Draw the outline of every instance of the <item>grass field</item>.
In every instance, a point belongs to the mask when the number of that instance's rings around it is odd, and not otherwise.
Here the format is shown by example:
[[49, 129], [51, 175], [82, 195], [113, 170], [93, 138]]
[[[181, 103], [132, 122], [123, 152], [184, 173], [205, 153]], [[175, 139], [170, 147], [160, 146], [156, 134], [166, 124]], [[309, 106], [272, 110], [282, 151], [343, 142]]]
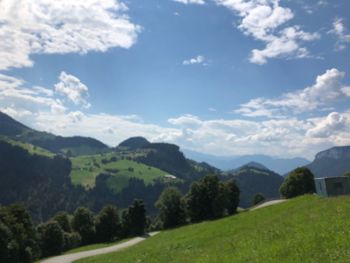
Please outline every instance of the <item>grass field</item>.
[[93, 188], [95, 184], [95, 178], [101, 173], [106, 173], [113, 176], [109, 179], [108, 185], [116, 192], [118, 192], [128, 185], [128, 180], [133, 177], [141, 179], [147, 184], [153, 183], [155, 179], [162, 177], [167, 174], [167, 173], [157, 168], [149, 166], [130, 160], [121, 158], [120, 155], [113, 153], [107, 153], [109, 154], [86, 156], [71, 158], [72, 164], [71, 179], [73, 183], [82, 185], [86, 188]]
[[113, 262], [124, 263], [128, 262], [149, 263], [161, 262], [168, 263], [188, 263], [196, 262], [200, 263], [245, 262], [337, 262], [349, 262], [350, 256], [350, 197], [342, 197], [325, 199], [315, 196], [303, 196], [280, 204], [210, 222], [201, 223], [163, 232], [156, 236], [124, 251], [79, 260], [78, 263], [92, 263]]

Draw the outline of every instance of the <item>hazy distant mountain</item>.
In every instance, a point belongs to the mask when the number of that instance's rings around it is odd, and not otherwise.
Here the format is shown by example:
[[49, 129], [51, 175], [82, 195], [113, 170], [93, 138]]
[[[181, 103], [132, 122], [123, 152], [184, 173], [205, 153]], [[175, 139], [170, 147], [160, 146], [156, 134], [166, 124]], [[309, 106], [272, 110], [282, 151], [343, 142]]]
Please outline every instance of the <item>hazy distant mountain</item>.
[[67, 137], [57, 136], [50, 133], [37, 131], [26, 126], [15, 120], [9, 116], [1, 112], [0, 113], [0, 135], [8, 137], [15, 140], [32, 144], [53, 152], [56, 153], [68, 152], [74, 155], [78, 155], [99, 153], [108, 150], [108, 146], [97, 140], [92, 138], [79, 136]]
[[229, 170], [236, 169], [250, 162], [254, 162], [259, 163], [271, 170], [280, 174], [284, 174], [292, 170], [297, 167], [304, 166], [311, 162], [304, 158], [294, 158], [288, 159], [280, 158], [276, 158], [264, 155], [255, 155], [233, 156], [218, 156], [206, 154], [199, 153], [194, 151], [187, 150], [183, 150], [187, 158], [195, 160], [199, 162], [206, 162], [210, 164], [223, 170]]
[[256, 168], [262, 170], [270, 170], [267, 167], [259, 163], [253, 161], [251, 162], [250, 162], [242, 166], [237, 169], [235, 169], [236, 171], [241, 169], [248, 168]]
[[[279, 189], [284, 179], [283, 177], [276, 173], [267, 169], [260, 164], [256, 163], [249, 163], [236, 170], [229, 176], [235, 179], [239, 187], [241, 192], [240, 197], [240, 207], [248, 207], [252, 205], [252, 200], [254, 196], [258, 193], [262, 194], [266, 199], [275, 198], [280, 198]], [[261, 166], [264, 169], [260, 169]]]
[[307, 166], [313, 172], [316, 177], [328, 177], [341, 176], [345, 174], [346, 172], [350, 171], [350, 146], [344, 146], [342, 147], [334, 147], [330, 149], [320, 152], [316, 155], [315, 160]]

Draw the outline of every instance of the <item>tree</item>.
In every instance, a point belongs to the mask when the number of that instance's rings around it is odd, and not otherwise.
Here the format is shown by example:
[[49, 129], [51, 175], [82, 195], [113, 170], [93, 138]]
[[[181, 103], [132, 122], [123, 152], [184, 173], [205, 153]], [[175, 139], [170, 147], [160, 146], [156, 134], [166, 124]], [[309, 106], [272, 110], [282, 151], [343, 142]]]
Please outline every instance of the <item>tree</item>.
[[38, 227], [38, 230], [40, 238], [40, 242], [43, 256], [49, 256], [56, 255], [60, 254], [63, 250], [64, 246], [64, 233], [59, 223], [55, 221], [50, 221]]
[[314, 175], [312, 173], [309, 169], [305, 167], [301, 167], [294, 170], [288, 175], [282, 184], [280, 188], [280, 193], [286, 198], [292, 198], [301, 195], [305, 194], [314, 193], [315, 191]]
[[219, 182], [219, 177], [211, 175], [207, 175], [198, 182], [192, 184], [189, 192], [186, 197], [187, 201], [187, 206], [192, 223], [204, 220], [217, 218], [223, 216], [228, 203], [227, 200], [228, 193], [227, 189], [224, 184]]
[[[1, 234], [0, 243], [0, 258], [3, 257], [8, 259], [3, 262], [15, 263], [19, 262], [24, 263], [31, 263], [33, 259], [39, 258], [39, 249], [37, 245], [36, 232], [31, 218], [29, 214], [23, 205], [19, 204], [14, 204], [8, 207], [0, 207], [0, 230]], [[1, 253], [1, 246], [6, 245], [6, 251]]]
[[237, 185], [234, 179], [231, 179], [225, 183], [227, 190], [227, 205], [226, 207], [229, 214], [231, 215], [235, 213], [236, 213], [240, 200], [240, 190]]
[[186, 220], [185, 206], [182, 195], [178, 189], [173, 187], [169, 187], [164, 190], [156, 203], [156, 207], [160, 210], [159, 212], [159, 216], [162, 222], [164, 228], [168, 228], [178, 226], [184, 224]]
[[350, 179], [350, 171], [349, 171], [345, 173], [344, 176], [349, 177]]
[[88, 209], [84, 207], [78, 207], [74, 213], [74, 214], [72, 222], [73, 229], [80, 234], [82, 240], [82, 244], [86, 245], [87, 244], [91, 244], [93, 241], [94, 243], [95, 233], [96, 232], [95, 227], [94, 220], [92, 212]]
[[9, 262], [9, 252], [8, 250], [9, 244], [11, 240], [11, 232], [5, 224], [3, 224], [0, 220], [0, 262]]
[[265, 199], [265, 197], [261, 194], [260, 193], [256, 194], [253, 198], [252, 203], [254, 205], [256, 205], [264, 201]]
[[115, 206], [111, 205], [106, 205], [100, 212], [97, 218], [96, 227], [96, 234], [99, 242], [110, 242], [114, 240], [119, 236], [120, 236], [121, 228], [120, 221], [117, 208]]
[[128, 213], [127, 217], [129, 218], [129, 233], [134, 236], [140, 235], [144, 234], [146, 226], [146, 212], [144, 204], [142, 200], [138, 200], [136, 199], [131, 206], [129, 206], [128, 210], [127, 214]]
[[70, 219], [68, 214], [69, 213], [61, 211], [63, 212], [59, 212], [54, 216], [53, 220], [55, 220], [60, 226], [64, 232], [71, 233], [72, 231], [72, 229]]

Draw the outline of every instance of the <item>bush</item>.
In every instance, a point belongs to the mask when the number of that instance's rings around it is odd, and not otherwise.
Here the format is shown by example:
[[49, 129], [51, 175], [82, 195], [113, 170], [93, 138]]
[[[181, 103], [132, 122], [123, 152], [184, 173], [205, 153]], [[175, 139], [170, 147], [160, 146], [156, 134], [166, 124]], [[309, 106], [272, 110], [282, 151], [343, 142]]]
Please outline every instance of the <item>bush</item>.
[[256, 194], [253, 198], [252, 203], [254, 205], [256, 205], [264, 201], [265, 199], [265, 197], [261, 194], [260, 193]]
[[80, 246], [81, 242], [81, 236], [76, 232], [70, 233], [64, 232], [64, 251], [66, 251], [77, 247]]
[[298, 168], [291, 172], [286, 178], [282, 184], [280, 188], [280, 193], [286, 198], [292, 198], [301, 195], [305, 194], [314, 193], [315, 191], [314, 175], [312, 173], [308, 168], [304, 167], [300, 168]]

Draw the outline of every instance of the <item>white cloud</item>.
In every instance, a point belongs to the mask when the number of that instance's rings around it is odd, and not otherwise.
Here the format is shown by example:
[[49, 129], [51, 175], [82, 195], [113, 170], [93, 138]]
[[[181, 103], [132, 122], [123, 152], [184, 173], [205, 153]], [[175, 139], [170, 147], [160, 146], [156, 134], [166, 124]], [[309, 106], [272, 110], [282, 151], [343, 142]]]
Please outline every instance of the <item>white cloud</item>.
[[85, 107], [85, 108], [89, 108], [91, 106], [86, 99], [88, 96], [88, 87], [84, 84], [76, 77], [65, 72], [61, 72], [60, 76], [59, 77], [60, 82], [58, 82], [55, 86], [55, 91], [60, 94], [65, 96], [72, 102], [76, 105], [81, 105]]
[[197, 55], [199, 56], [191, 58], [187, 60], [185, 60], [183, 61], [183, 65], [188, 65], [199, 64], [203, 64], [205, 61], [205, 57], [201, 55]]
[[60, 100], [52, 97], [53, 90], [51, 92], [47, 89], [37, 87], [31, 88], [26, 87], [24, 81], [13, 77], [0, 74], [0, 105], [4, 108], [13, 108], [20, 109], [20, 111], [34, 112], [45, 109], [54, 112], [65, 112], [66, 108]]
[[337, 37], [337, 41], [335, 49], [338, 51], [345, 49], [347, 44], [350, 43], [350, 34], [348, 34], [346, 33], [346, 29], [343, 23], [343, 20], [338, 18], [339, 19], [335, 19], [333, 23], [333, 28], [329, 33], [333, 34]]
[[0, 70], [6, 70], [10, 68], [28, 67], [32, 66], [34, 62], [29, 57], [33, 54], [52, 54], [79, 53], [84, 54], [90, 51], [95, 51], [104, 52], [110, 48], [116, 47], [129, 48], [135, 43], [140, 27], [132, 23], [129, 17], [125, 15], [127, 8], [123, 3], [118, 0], [63, 0], [59, 1], [49, 0], [35, 0], [37, 1], [23, 0], [14, 1], [10, 0], [2, 0], [0, 3]]
[[339, 132], [340, 131], [344, 131], [347, 123], [347, 121], [346, 117], [342, 115], [337, 112], [331, 112], [326, 118], [322, 119], [317, 119], [315, 122], [316, 126], [312, 128], [307, 131], [307, 136], [308, 136], [316, 138], [327, 138]]
[[[288, 157], [297, 156], [303, 156], [311, 158], [318, 151], [333, 145], [340, 145], [350, 141], [350, 135], [346, 132], [350, 127], [349, 123], [343, 130], [339, 124], [343, 123], [343, 118], [332, 115], [320, 118], [303, 120], [294, 117], [287, 119], [272, 119], [263, 121], [235, 119], [219, 119], [203, 120], [197, 116], [188, 114], [174, 118], [169, 118], [168, 122], [171, 127], [146, 123], [137, 115], [129, 115], [125, 116], [100, 113], [93, 114], [82, 111], [71, 111], [60, 101], [55, 96], [51, 97], [30, 88], [26, 88], [24, 83], [19, 86], [11, 89], [13, 93], [22, 95], [14, 99], [12, 95], [6, 96], [0, 92], [0, 110], [14, 117], [20, 121], [33, 128], [46, 131], [65, 136], [82, 135], [96, 138], [110, 145], [116, 145], [123, 140], [132, 136], [143, 136], [152, 141], [163, 141], [180, 145], [181, 147], [207, 153], [222, 155], [265, 154]], [[340, 114], [347, 122], [350, 120], [350, 113]], [[326, 136], [332, 134], [328, 137], [321, 137], [320, 135]], [[57, 106], [57, 110], [52, 109]], [[63, 106], [63, 110], [58, 109]]]
[[278, 28], [293, 18], [294, 14], [291, 9], [280, 6], [279, 0], [252, 0], [248, 1], [244, 0], [214, 0], [219, 5], [225, 6], [242, 18], [238, 27], [244, 34], [253, 36], [254, 38], [263, 42], [267, 45], [262, 49], [253, 49], [250, 58], [250, 62], [261, 65], [267, 63], [267, 60], [271, 58], [286, 57], [299, 58], [310, 57], [307, 48], [302, 46], [302, 42], [312, 41], [320, 38], [319, 33], [309, 33], [305, 32], [298, 26], [290, 26], [280, 30]]
[[205, 1], [203, 0], [173, 0], [174, 2], [178, 2], [184, 4], [197, 4], [201, 5], [205, 4]]
[[201, 122], [198, 117], [188, 114], [177, 118], [172, 118], [168, 119], [168, 122], [174, 125], [181, 126], [182, 126], [189, 127], [187, 126], [194, 127], [198, 126], [202, 123]]
[[316, 80], [314, 85], [303, 89], [283, 94], [283, 95], [275, 99], [271, 99], [259, 98], [253, 99], [246, 103], [241, 105], [240, 109], [236, 110], [236, 113], [239, 113], [245, 116], [254, 117], [263, 116], [272, 118], [281, 117], [291, 113], [298, 114], [304, 112], [309, 112], [317, 109], [322, 106], [328, 106], [338, 100], [350, 95], [349, 88], [342, 83], [345, 73], [334, 68], [326, 71], [324, 74], [317, 76]]

